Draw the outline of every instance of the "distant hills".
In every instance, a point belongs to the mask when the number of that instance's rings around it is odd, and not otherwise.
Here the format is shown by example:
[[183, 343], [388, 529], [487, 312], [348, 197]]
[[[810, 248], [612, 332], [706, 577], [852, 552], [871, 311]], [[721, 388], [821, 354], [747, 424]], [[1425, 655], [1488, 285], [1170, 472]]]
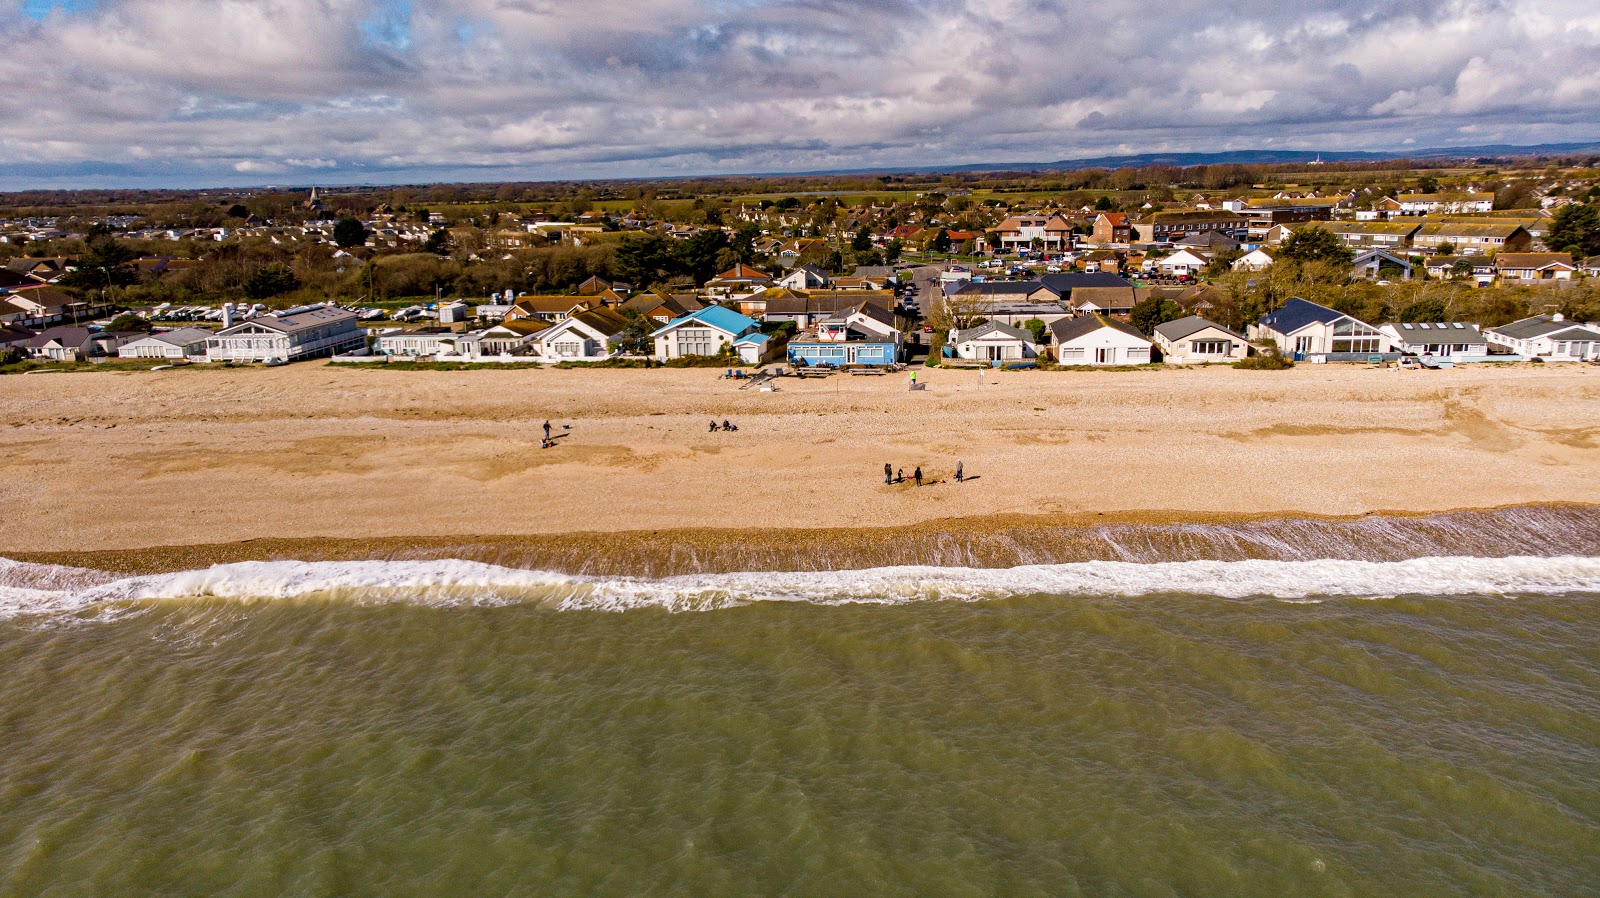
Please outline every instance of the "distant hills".
[[1116, 168], [1166, 165], [1184, 167], [1201, 165], [1310, 163], [1319, 159], [1324, 162], [1365, 162], [1404, 159], [1469, 159], [1567, 155], [1591, 153], [1600, 154], [1600, 142], [1518, 145], [1490, 145], [1437, 148], [1414, 148], [1384, 152], [1249, 149], [1217, 152], [1178, 152], [1113, 155], [1045, 162], [980, 163], [948, 166], [928, 166], [888, 169], [844, 169], [801, 173], [807, 175], [883, 174], [892, 173], [1029, 172], [1072, 171], [1095, 168]]

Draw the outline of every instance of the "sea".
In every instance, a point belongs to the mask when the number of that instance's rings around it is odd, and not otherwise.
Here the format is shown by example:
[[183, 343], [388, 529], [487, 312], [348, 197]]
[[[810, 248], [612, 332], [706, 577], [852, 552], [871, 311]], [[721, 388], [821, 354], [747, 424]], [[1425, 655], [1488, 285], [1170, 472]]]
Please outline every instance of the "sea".
[[0, 895], [381, 896], [527, 895], [1600, 896], [1600, 510], [1552, 507], [1333, 522], [1133, 525], [925, 542], [890, 541], [877, 565], [862, 546], [740, 566], [738, 552], [682, 553], [612, 574], [574, 560], [540, 567], [470, 551], [334, 560], [283, 557], [136, 574], [18, 560], [0, 561]]

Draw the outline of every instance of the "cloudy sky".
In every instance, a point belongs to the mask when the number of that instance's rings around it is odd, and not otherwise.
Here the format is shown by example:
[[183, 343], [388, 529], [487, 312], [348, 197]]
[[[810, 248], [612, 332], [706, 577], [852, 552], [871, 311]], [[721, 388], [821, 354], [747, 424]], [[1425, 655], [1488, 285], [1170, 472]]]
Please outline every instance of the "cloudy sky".
[[1240, 3], [1037, 0], [1, 0], [0, 187], [167, 186], [513, 180], [815, 170], [1064, 159], [1109, 153], [1246, 148], [1369, 149], [1600, 139], [1600, 4], [1592, 0], [1282, 0]]

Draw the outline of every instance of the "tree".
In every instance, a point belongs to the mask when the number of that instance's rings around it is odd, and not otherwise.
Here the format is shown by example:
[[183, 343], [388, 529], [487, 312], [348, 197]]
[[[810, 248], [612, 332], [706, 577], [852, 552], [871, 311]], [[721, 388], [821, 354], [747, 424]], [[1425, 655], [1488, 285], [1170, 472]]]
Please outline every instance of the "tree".
[[732, 248], [738, 255], [741, 261], [750, 262], [756, 258], [755, 242], [761, 238], [761, 230], [759, 225], [754, 222], [747, 222], [736, 229], [731, 241]]
[[1465, 277], [1469, 277], [1473, 275], [1475, 266], [1469, 259], [1458, 259], [1451, 267], [1450, 272], [1451, 276], [1456, 278]]
[[637, 239], [626, 239], [617, 247], [615, 261], [618, 276], [639, 286], [652, 286], [666, 282], [676, 273], [677, 265], [665, 238], [658, 236], [650, 236]]
[[333, 231], [334, 242], [341, 248], [350, 248], [365, 245], [369, 235], [361, 221], [352, 217], [346, 217], [340, 219], [336, 224]]
[[436, 255], [445, 256], [449, 255], [451, 247], [451, 240], [449, 232], [441, 227], [433, 232], [425, 244], [425, 251]]
[[1280, 259], [1298, 262], [1325, 262], [1348, 267], [1353, 259], [1353, 253], [1331, 231], [1321, 227], [1306, 227], [1295, 230], [1280, 246], [1278, 255]]
[[884, 256], [886, 263], [892, 263], [898, 260], [901, 256], [903, 252], [903, 243], [897, 238], [889, 241], [885, 247]]
[[118, 240], [110, 229], [102, 225], [95, 225], [88, 230], [85, 237], [85, 250], [79, 257], [77, 269], [68, 273], [57, 282], [60, 286], [82, 290], [103, 289], [118, 286], [127, 286], [137, 282], [137, 274], [125, 266], [135, 258], [134, 251]]
[[1129, 322], [1146, 335], [1152, 334], [1157, 325], [1183, 317], [1185, 312], [1173, 301], [1154, 296], [1150, 296], [1134, 305], [1130, 312]]
[[1042, 319], [1034, 318], [1024, 322], [1024, 326], [1031, 334], [1035, 343], [1042, 344], [1046, 342], [1046, 338], [1048, 331], [1048, 326]]
[[1419, 300], [1408, 305], [1401, 309], [1398, 315], [1398, 320], [1405, 323], [1428, 322], [1441, 322], [1446, 320], [1447, 312], [1447, 303], [1443, 298], [1433, 297]]
[[260, 267], [248, 277], [243, 286], [245, 295], [252, 300], [258, 301], [295, 290], [300, 286], [299, 280], [292, 270], [280, 263], [273, 263]]
[[1545, 244], [1554, 249], [1572, 251], [1575, 247], [1574, 257], [1579, 258], [1600, 253], [1600, 215], [1593, 206], [1579, 203], [1563, 206], [1554, 216]]
[[858, 253], [863, 253], [872, 249], [872, 240], [870, 230], [863, 225], [855, 234], [852, 239], [851, 245], [851, 249]]
[[145, 318], [131, 312], [126, 312], [117, 316], [106, 325], [105, 331], [109, 333], [148, 332], [152, 331], [152, 323]]
[[1098, 211], [1113, 211], [1117, 208], [1114, 202], [1108, 195], [1102, 195], [1094, 205], [1094, 209]]
[[1240, 248], [1228, 248], [1217, 251], [1208, 265], [1205, 272], [1208, 279], [1215, 279], [1222, 276], [1231, 271], [1234, 263], [1244, 254]]
[[930, 244], [930, 248], [933, 252], [940, 253], [946, 253], [950, 250], [951, 244], [951, 239], [946, 229], [941, 228], [937, 233]]
[[993, 309], [994, 303], [993, 298], [977, 293], [962, 293], [958, 292], [934, 301], [935, 305], [929, 317], [929, 323], [938, 333], [969, 329], [987, 320], [987, 314]]
[[671, 251], [677, 266], [676, 273], [684, 274], [692, 278], [696, 284], [702, 284], [719, 273], [718, 262], [719, 252], [730, 247], [727, 235], [719, 229], [710, 229], [701, 231], [684, 241], [676, 241]]
[[245, 219], [249, 218], [250, 214], [249, 210], [241, 204], [234, 204], [227, 210], [227, 214], [232, 218]]

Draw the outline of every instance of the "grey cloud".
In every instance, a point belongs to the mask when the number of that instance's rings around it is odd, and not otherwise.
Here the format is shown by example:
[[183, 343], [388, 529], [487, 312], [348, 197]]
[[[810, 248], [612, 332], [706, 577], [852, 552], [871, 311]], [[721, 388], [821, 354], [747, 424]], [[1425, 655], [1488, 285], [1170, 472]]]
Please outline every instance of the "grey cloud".
[[0, 95], [0, 116], [11, 125], [0, 145], [0, 184], [17, 187], [74, 178], [205, 184], [259, 180], [267, 172], [337, 181], [386, 174], [412, 181], [473, 171], [480, 178], [610, 176], [1036, 160], [1112, 152], [1254, 146], [1393, 149], [1409, 138], [1427, 144], [1600, 138], [1600, 12], [1587, 0], [1515, 4], [1490, 0], [1396, 0], [1377, 10], [1366, 0], [1301, 0], [1239, 9], [1186, 0], [1153, 11], [1147, 2], [1108, 0], [1090, 5], [1055, 0], [654, 0], [437, 0], [397, 17], [386, 0], [110, 0], [93, 12], [24, 19], [15, 0], [0, 0], [1, 78], [28, 88]]

